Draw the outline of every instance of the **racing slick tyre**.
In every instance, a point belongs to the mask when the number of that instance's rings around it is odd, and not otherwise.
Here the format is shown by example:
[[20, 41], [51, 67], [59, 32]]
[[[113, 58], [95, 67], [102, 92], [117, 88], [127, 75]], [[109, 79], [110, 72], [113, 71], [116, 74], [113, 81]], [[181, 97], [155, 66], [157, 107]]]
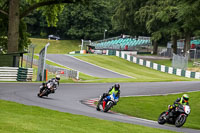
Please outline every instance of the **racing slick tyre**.
[[185, 123], [186, 119], [187, 116], [183, 114], [182, 114], [178, 116], [175, 122], [175, 126], [178, 127], [180, 127]]
[[159, 117], [158, 119], [158, 123], [163, 125], [164, 124], [166, 123], [166, 118], [165, 120], [166, 114], [166, 112], [162, 112]]

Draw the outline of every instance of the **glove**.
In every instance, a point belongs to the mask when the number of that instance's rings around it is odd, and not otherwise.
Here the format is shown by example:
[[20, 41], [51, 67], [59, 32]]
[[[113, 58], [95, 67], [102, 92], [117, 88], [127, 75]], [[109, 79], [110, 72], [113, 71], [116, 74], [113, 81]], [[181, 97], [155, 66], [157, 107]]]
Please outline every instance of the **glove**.
[[119, 100], [120, 99], [115, 99], [115, 102], [118, 102]]

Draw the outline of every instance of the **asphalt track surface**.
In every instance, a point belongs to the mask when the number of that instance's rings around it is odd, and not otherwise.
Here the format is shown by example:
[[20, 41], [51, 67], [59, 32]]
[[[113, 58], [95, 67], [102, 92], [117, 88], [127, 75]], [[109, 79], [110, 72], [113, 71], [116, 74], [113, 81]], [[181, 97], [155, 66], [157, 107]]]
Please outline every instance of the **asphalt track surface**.
[[72, 69], [79, 71], [84, 73], [95, 77], [106, 78], [130, 78], [130, 77], [105, 69], [102, 68], [95, 65], [93, 65], [89, 63], [85, 62], [73, 57], [74, 56], [59, 54], [48, 54], [47, 57], [48, 60], [52, 61], [65, 66]]
[[[8, 100], [13, 101], [27, 105], [33, 105], [55, 110], [63, 112], [68, 112], [74, 114], [78, 114], [108, 120], [117, 121], [134, 124], [147, 126], [149, 127], [165, 129], [174, 131], [192, 133], [199, 133], [200, 130], [189, 129], [185, 128], [177, 128], [172, 125], [160, 125], [156, 123], [158, 122], [147, 120], [141, 119], [113, 113], [107, 113], [96, 111], [96, 109], [85, 105], [80, 102], [83, 100], [91, 99], [99, 97], [102, 93], [107, 91], [110, 86], [114, 84], [108, 83], [103, 84], [97, 83], [73, 84], [61, 84], [55, 94], [51, 94], [46, 98], [41, 98], [37, 97], [38, 90], [40, 83], [0, 83], [0, 99]], [[131, 96], [152, 95], [160, 95], [170, 93], [175, 93], [193, 91], [200, 91], [199, 86], [200, 82], [192, 81], [188, 82], [162, 82], [140, 83], [121, 83], [121, 96]]]

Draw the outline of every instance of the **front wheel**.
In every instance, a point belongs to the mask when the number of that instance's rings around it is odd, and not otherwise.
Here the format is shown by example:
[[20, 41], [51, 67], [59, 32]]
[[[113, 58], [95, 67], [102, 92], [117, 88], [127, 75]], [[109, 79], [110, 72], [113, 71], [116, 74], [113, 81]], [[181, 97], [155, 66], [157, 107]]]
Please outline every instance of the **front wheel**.
[[159, 117], [158, 119], [158, 123], [161, 124], [165, 124], [166, 122], [165, 118], [166, 116], [166, 112], [162, 112]]
[[180, 127], [185, 123], [187, 116], [182, 114], [178, 116], [175, 122], [175, 126], [178, 127]]
[[107, 104], [104, 110], [104, 112], [106, 112], [110, 110], [113, 105], [113, 102], [109, 102], [108, 105]]

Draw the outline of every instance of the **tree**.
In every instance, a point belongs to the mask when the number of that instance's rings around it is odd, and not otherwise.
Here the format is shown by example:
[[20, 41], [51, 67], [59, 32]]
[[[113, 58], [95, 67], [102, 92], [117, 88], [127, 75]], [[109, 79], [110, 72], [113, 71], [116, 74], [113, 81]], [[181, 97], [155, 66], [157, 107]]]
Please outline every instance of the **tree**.
[[192, 0], [189, 1], [185, 0], [181, 0], [178, 6], [178, 13], [177, 15], [178, 23], [182, 23], [181, 27], [183, 34], [184, 32], [183, 36], [185, 37], [185, 41], [184, 52], [190, 50], [190, 43], [191, 37], [195, 35], [199, 36], [200, 26], [200, 20], [199, 16], [200, 12], [200, 6], [199, 8], [200, 2], [200, 1]]
[[[63, 39], [83, 39], [98, 40], [103, 38], [103, 34], [105, 29], [109, 31], [106, 33], [110, 33], [112, 29], [111, 24], [111, 16], [113, 12], [112, 8], [114, 7], [109, 3], [114, 0], [90, 0], [90, 2], [89, 6], [86, 6], [80, 3], [76, 4], [77, 5], [67, 4], [65, 5], [63, 11], [58, 16], [58, 21], [56, 25], [56, 27], [48, 27], [48, 25], [43, 15], [42, 16], [42, 11], [35, 11], [32, 13], [27, 17], [25, 17], [25, 20], [27, 24], [28, 30], [28, 32], [32, 34], [32, 36], [39, 36], [43, 35], [45, 38], [48, 34], [52, 34], [60, 36]], [[108, 34], [105, 35], [108, 36]]]
[[109, 5], [109, 1], [107, 0], [100, 0], [102, 1], [96, 0], [90, 0], [90, 6], [85, 6], [81, 4], [76, 4], [75, 6], [71, 5], [66, 5], [63, 11], [64, 12], [59, 15], [59, 20], [60, 20], [57, 25], [57, 29], [62, 33], [64, 33], [64, 36], [71, 39], [89, 39], [93, 40], [102, 39], [104, 30], [107, 29], [109, 32], [111, 21], [111, 11]]
[[148, 35], [148, 34], [145, 27], [145, 23], [141, 22], [142, 23], [137, 23], [139, 22], [135, 19], [137, 16], [135, 14], [139, 9], [145, 5], [146, 1], [147, 0], [118, 0], [117, 5], [115, 9], [115, 12], [112, 19], [113, 24], [114, 28], [114, 29], [119, 30], [124, 33], [129, 34], [135, 36]]
[[[19, 48], [19, 42], [20, 38], [19, 34], [20, 20], [21, 20], [35, 9], [39, 9], [43, 11], [45, 15], [49, 25], [55, 25], [55, 24], [57, 21], [57, 16], [59, 12], [59, 9], [61, 12], [62, 8], [62, 4], [67, 3], [77, 3], [79, 2], [84, 3], [88, 0], [2, 0], [0, 3], [0, 12], [2, 16], [6, 16], [7, 17], [8, 27], [8, 36], [7, 34], [8, 41], [7, 45], [8, 51], [8, 53], [17, 52], [18, 52]], [[41, 8], [44, 7], [45, 5], [45, 8]]]

